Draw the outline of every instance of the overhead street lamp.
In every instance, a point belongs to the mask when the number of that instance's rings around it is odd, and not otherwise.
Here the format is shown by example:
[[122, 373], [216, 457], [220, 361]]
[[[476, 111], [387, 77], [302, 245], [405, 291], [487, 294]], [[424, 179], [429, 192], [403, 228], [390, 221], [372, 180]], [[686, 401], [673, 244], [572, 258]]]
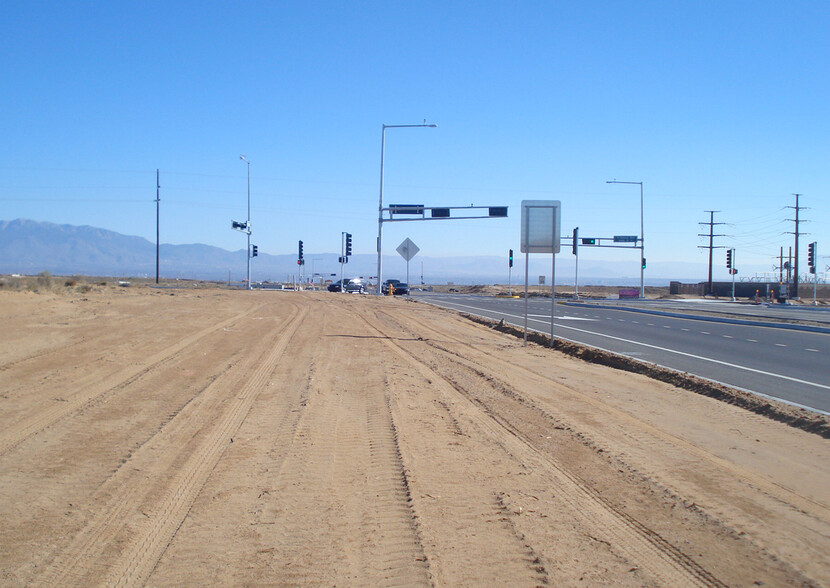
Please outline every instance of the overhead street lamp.
[[645, 299], [644, 284], [644, 275], [645, 263], [644, 244], [643, 211], [643, 182], [623, 181], [612, 180], [605, 182], [609, 184], [621, 184], [640, 185], [640, 223], [641, 227], [640, 236], [641, 263], [640, 298]]
[[397, 125], [382, 125], [382, 137], [381, 154], [380, 177], [379, 206], [377, 249], [377, 294], [382, 296], [382, 235], [383, 211], [384, 164], [385, 142], [385, 133], [387, 128], [414, 128], [419, 127], [432, 128], [436, 128], [438, 124], [428, 124], [425, 122], [421, 124]]
[[250, 171], [250, 162], [245, 155], [240, 155], [240, 159], [247, 164], [247, 220], [246, 224], [247, 244], [247, 249], [246, 253], [247, 261], [247, 288], [248, 290], [252, 289], [251, 280], [251, 194]]

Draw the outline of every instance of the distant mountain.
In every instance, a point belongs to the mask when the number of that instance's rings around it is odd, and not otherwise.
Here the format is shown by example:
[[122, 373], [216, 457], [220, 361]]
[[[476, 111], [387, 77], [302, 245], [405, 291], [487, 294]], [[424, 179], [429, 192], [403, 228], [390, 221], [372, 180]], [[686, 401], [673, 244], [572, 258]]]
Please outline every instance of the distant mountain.
[[[0, 221], [0, 273], [36, 274], [44, 270], [56, 275], [99, 275], [119, 277], [155, 277], [156, 246], [146, 239], [88, 226], [63, 225], [19, 219], [11, 221]], [[172, 245], [160, 245], [160, 273], [162, 277], [227, 281], [230, 272], [232, 281], [244, 278], [246, 265], [245, 250], [231, 251], [203, 244]], [[410, 263], [410, 283], [420, 283], [422, 266], [426, 283], [506, 283], [508, 279], [507, 256], [426, 257], [418, 255]], [[580, 263], [580, 284], [639, 285], [639, 269], [634, 262], [622, 273], [618, 263], [592, 260]], [[295, 254], [271, 255], [261, 252], [252, 262], [252, 278], [256, 281], [288, 281], [298, 274]], [[707, 273], [704, 264], [655, 263], [647, 271], [646, 285], [666, 285], [671, 277], [685, 281], [702, 281]], [[305, 275], [310, 277], [314, 271], [325, 278], [338, 279], [340, 272], [337, 253], [306, 253]], [[377, 258], [372, 253], [351, 256], [344, 270], [345, 277], [376, 275]], [[383, 278], [406, 279], [406, 263], [398, 255], [383, 255]], [[550, 284], [550, 256], [532, 256], [529, 267], [529, 283], [536, 284], [541, 274]], [[572, 255], [564, 250], [557, 258], [557, 284], [573, 283], [574, 267]], [[524, 258], [518, 254], [512, 273], [512, 284], [524, 282]]]

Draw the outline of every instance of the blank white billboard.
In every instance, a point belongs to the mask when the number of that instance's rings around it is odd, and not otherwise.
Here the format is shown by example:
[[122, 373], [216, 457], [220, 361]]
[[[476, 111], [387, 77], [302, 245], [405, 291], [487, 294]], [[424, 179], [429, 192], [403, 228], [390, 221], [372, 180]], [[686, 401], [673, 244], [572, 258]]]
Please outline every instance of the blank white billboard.
[[560, 249], [560, 237], [561, 201], [524, 200], [521, 204], [521, 253], [558, 253]]

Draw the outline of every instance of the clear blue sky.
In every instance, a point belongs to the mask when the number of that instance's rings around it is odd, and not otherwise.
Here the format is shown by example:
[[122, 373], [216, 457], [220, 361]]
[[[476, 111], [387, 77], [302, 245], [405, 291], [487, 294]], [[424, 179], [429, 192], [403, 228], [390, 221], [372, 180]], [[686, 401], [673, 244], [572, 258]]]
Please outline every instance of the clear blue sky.
[[[705, 263], [704, 210], [718, 210], [717, 245], [736, 247], [739, 262], [770, 270], [780, 247], [792, 245], [793, 192], [803, 193], [802, 264], [810, 240], [830, 255], [830, 33], [830, 2], [606, 2], [602, 1], [542, 2], [5, 2], [0, 27], [0, 133], [0, 220], [20, 218], [99, 227], [155, 240], [155, 169], [161, 169], [162, 242], [205, 243], [233, 250], [244, 248], [244, 236], [230, 229], [230, 219], [245, 219], [247, 156], [251, 162], [253, 239], [263, 253], [293, 253], [302, 238], [306, 253], [339, 252], [341, 230], [353, 233], [355, 254], [375, 251], [381, 124], [437, 123], [439, 128], [387, 130], [385, 201], [437, 206], [509, 205], [510, 219], [387, 224], [384, 229], [385, 254], [409, 236], [426, 256], [505, 255], [510, 247], [518, 251], [520, 202], [524, 199], [561, 199], [563, 235], [579, 225], [582, 237], [639, 233], [639, 187], [605, 184], [606, 180], [644, 181], [646, 256], [652, 262]], [[586, 248], [580, 257], [633, 263], [631, 276], [639, 272], [633, 253]], [[719, 250], [715, 262], [723, 276], [723, 251]]]

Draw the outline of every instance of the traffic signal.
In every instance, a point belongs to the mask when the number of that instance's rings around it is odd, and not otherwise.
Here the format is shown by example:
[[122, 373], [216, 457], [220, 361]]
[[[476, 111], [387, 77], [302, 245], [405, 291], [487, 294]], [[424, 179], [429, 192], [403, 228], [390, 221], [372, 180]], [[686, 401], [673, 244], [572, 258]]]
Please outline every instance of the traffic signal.
[[247, 228], [247, 223], [244, 222], [232, 221], [232, 227], [233, 229], [244, 230]]
[[584, 245], [596, 245], [596, 239], [594, 238], [582, 238], [581, 242], [583, 246]]
[[303, 256], [303, 241], [301, 240], [299, 241], [298, 252], [298, 264], [302, 266]]
[[509, 251], [509, 267], [512, 268], [514, 262], [513, 251], [511, 248]]
[[578, 227], [574, 228], [573, 232], [572, 247], [572, 251], [573, 255], [577, 255], [578, 249]]
[[808, 260], [809, 272], [815, 274], [816, 272], [816, 253], [817, 243], [813, 242], [808, 245]]
[[733, 251], [734, 250], [730, 249], [726, 251], [726, 266], [728, 269], [732, 269], [733, 263]]
[[255, 258], [258, 254], [258, 249], [257, 245], [252, 245], [252, 252], [251, 256]]
[[352, 255], [352, 235], [348, 233], [346, 233], [345, 238], [346, 238], [345, 243], [345, 254], [347, 257]]
[[641, 261], [641, 267], [642, 269], [646, 269], [646, 258], [643, 257]]

